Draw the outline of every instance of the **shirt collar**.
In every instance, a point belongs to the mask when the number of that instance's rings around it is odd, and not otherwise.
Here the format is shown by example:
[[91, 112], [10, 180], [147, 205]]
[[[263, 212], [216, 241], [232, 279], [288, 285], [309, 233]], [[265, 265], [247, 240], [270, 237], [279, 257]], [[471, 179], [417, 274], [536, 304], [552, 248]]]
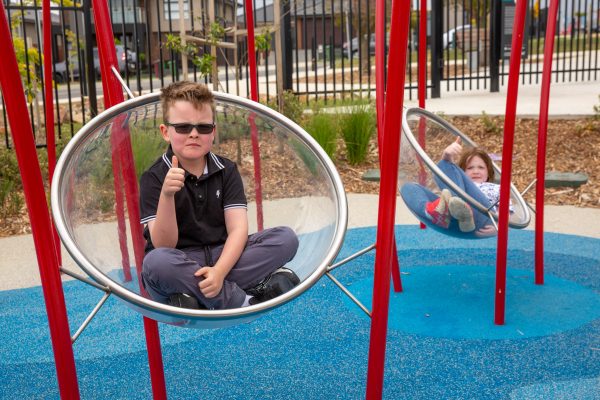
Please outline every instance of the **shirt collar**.
[[[203, 176], [211, 175], [225, 168], [223, 164], [213, 152], [209, 152], [206, 157], [206, 161], [203, 173]], [[173, 165], [171, 161], [174, 154], [171, 145], [169, 145], [167, 151], [163, 154], [162, 158], [164, 163], [166, 164], [169, 169]], [[190, 173], [188, 171], [184, 169], [187, 177]]]

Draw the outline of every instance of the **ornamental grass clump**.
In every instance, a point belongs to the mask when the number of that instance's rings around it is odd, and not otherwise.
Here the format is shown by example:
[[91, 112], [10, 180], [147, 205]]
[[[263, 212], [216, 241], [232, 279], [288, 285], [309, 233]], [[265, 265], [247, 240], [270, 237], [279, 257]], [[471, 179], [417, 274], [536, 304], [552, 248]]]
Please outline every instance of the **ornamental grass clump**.
[[356, 165], [364, 162], [367, 156], [370, 140], [376, 129], [376, 118], [372, 108], [367, 106], [354, 107], [351, 113], [344, 116], [341, 129], [346, 148], [347, 160], [351, 165]]
[[328, 114], [316, 113], [309, 119], [305, 125], [306, 130], [318, 143], [332, 160], [334, 159], [337, 141], [337, 123], [334, 115]]

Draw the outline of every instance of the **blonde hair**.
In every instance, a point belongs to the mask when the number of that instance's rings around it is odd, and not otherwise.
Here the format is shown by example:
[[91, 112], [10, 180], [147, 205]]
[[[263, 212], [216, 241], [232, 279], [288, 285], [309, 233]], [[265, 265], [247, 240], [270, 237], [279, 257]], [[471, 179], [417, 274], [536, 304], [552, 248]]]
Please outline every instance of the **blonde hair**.
[[160, 98], [161, 102], [164, 122], [168, 122], [168, 112], [170, 107], [177, 101], [186, 101], [191, 103], [197, 109], [201, 109], [203, 105], [209, 105], [213, 113], [213, 120], [215, 116], [216, 108], [212, 91], [205, 84], [188, 81], [181, 81], [177, 82], [174, 82], [161, 89], [161, 94]]
[[458, 164], [459, 167], [464, 170], [466, 169], [467, 165], [472, 158], [476, 156], [482, 159], [486, 165], [488, 176], [487, 182], [493, 182], [495, 177], [495, 172], [493, 167], [493, 163], [489, 155], [485, 151], [480, 148], [475, 147], [471, 149], [467, 150], [462, 154]]

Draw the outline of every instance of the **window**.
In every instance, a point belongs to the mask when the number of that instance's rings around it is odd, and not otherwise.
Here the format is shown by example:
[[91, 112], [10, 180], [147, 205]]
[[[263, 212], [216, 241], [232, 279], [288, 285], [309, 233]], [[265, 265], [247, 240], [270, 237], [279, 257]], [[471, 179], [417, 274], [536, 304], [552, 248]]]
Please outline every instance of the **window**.
[[[180, 16], [179, 11], [179, 0], [163, 0], [163, 12], [166, 20], [178, 20]], [[183, 0], [184, 19], [190, 19], [189, 10], [189, 0]]]

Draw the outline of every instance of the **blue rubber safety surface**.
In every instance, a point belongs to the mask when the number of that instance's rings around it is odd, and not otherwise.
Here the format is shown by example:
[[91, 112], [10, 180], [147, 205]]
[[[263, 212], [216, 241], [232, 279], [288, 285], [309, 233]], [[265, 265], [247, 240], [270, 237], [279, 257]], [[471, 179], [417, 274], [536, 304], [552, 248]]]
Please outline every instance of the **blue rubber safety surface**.
[[[510, 231], [506, 296], [506, 325], [493, 325], [496, 239], [469, 241], [456, 239], [413, 226], [396, 226], [404, 293], [391, 293], [384, 389], [385, 399], [600, 399], [600, 240], [569, 235], [545, 234], [546, 279], [543, 286], [533, 284], [533, 232]], [[304, 295], [248, 324], [217, 330], [193, 330], [160, 325], [162, 348], [168, 394], [171, 399], [361, 399], [365, 394], [370, 327], [370, 319], [325, 277]], [[85, 399], [148, 399], [152, 397], [141, 317], [112, 297], [74, 346], [81, 397]], [[0, 292], [0, 399], [46, 399], [59, 397], [41, 287]], [[334, 274], [367, 305], [371, 302], [374, 253], [369, 253], [335, 270]], [[101, 297], [101, 293], [79, 282], [65, 282], [64, 287], [71, 328], [74, 332]], [[339, 259], [374, 243], [375, 227], [349, 230]]]

